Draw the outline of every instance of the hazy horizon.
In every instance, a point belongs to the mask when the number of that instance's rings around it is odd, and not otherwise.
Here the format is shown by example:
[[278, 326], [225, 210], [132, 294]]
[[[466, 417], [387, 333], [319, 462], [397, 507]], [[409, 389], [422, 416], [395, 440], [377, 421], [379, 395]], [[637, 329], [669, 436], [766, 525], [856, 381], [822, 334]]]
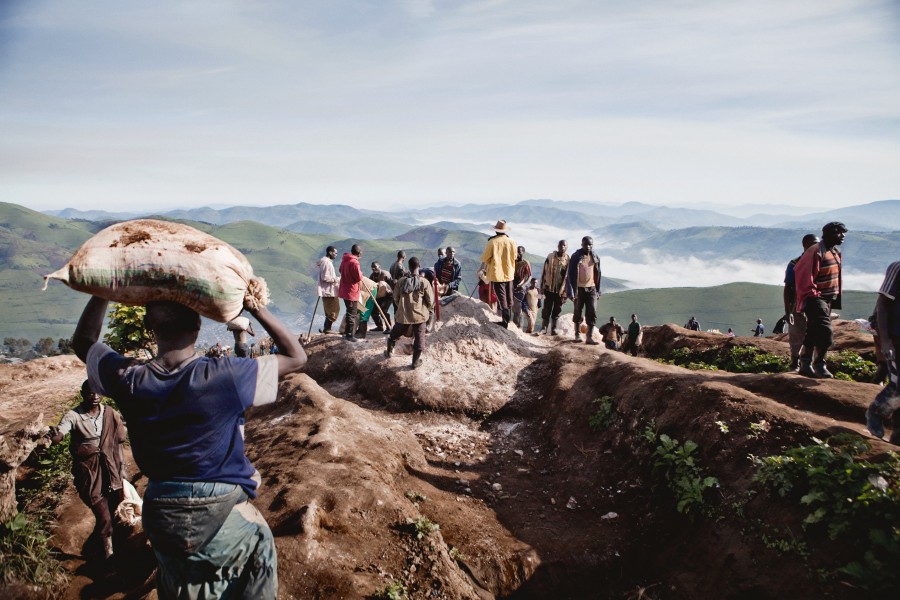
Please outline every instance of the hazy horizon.
[[440, 3], [429, 0], [389, 0], [376, 4], [351, 0], [322, 3], [161, 0], [152, 4], [10, 0], [0, 5], [0, 199], [38, 210], [80, 209], [117, 210], [124, 206], [153, 206], [161, 210], [209, 205], [343, 204], [389, 210], [415, 205], [450, 203], [509, 203], [531, 198], [619, 203], [634, 201], [667, 206], [740, 206], [748, 203], [822, 210], [899, 197], [900, 185], [900, 5], [891, 0], [703, 2], [649, 2], [504, 0]]

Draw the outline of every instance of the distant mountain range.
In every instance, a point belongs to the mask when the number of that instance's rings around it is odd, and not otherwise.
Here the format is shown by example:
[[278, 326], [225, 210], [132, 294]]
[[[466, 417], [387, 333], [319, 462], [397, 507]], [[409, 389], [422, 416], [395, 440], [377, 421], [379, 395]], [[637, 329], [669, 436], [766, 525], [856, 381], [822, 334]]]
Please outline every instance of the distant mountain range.
[[[348, 206], [303, 204], [262, 207], [197, 208], [166, 212], [155, 216], [185, 222], [225, 240], [246, 254], [257, 273], [268, 280], [273, 299], [273, 310], [294, 325], [307, 324], [315, 297], [311, 268], [329, 244], [345, 251], [355, 242], [364, 241], [363, 263], [365, 271], [374, 259], [389, 266], [400, 247], [431, 265], [436, 259], [436, 248], [454, 245], [463, 264], [463, 293], [471, 294], [484, 240], [498, 217], [509, 221], [520, 241], [544, 231], [542, 242], [527, 242], [534, 275], [539, 276], [545, 255], [555, 247], [556, 236], [568, 237], [570, 252], [577, 249], [580, 236], [590, 233], [601, 256], [627, 263], [651, 265], [657, 256], [676, 260], [691, 257], [704, 261], [753, 261], [774, 265], [772, 283], [779, 283], [778, 270], [800, 252], [800, 238], [807, 232], [819, 232], [823, 223], [840, 219], [851, 229], [843, 248], [846, 272], [882, 273], [887, 264], [900, 258], [900, 200], [889, 200], [803, 216], [770, 215], [741, 219], [710, 210], [674, 209], [637, 203], [610, 205], [530, 199], [516, 204], [441, 206], [399, 212], [363, 210]], [[62, 266], [86, 239], [112, 222], [153, 214], [66, 210], [41, 213], [14, 204], [0, 203], [0, 300], [5, 308], [0, 313], [0, 334], [35, 338], [69, 336], [85, 299], [55, 283], [41, 293], [42, 276]], [[604, 269], [604, 291], [622, 290], [628, 269]], [[687, 266], [680, 278], [689, 287], [695, 274]]]
[[385, 227], [408, 226], [412, 218], [422, 224], [432, 224], [438, 221], [466, 222], [478, 227], [492, 226], [499, 217], [513, 223], [537, 223], [558, 228], [596, 229], [613, 223], [638, 223], [645, 226], [668, 230], [696, 227], [772, 227], [784, 229], [820, 231], [825, 223], [835, 220], [842, 221], [853, 231], [900, 231], [900, 200], [884, 200], [844, 208], [801, 215], [759, 213], [738, 217], [708, 209], [673, 208], [630, 202], [618, 205], [548, 200], [527, 200], [514, 204], [487, 204], [446, 205], [403, 211], [379, 211], [358, 209], [344, 205], [319, 205], [304, 203], [263, 207], [246, 206], [217, 209], [206, 207], [157, 213], [153, 211], [115, 213], [69, 209], [46, 212], [60, 218], [99, 221], [123, 220], [154, 214], [169, 218], [204, 222], [219, 225], [243, 221], [252, 221], [305, 233], [333, 233], [339, 231], [355, 232], [356, 236], [384, 237]]

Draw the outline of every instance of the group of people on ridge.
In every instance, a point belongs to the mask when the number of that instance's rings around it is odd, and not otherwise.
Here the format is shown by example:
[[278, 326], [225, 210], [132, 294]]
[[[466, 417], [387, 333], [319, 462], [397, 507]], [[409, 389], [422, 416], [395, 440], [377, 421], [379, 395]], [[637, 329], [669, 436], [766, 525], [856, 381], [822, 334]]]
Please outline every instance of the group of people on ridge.
[[[64, 415], [58, 427], [50, 428], [49, 437], [57, 444], [69, 433], [76, 490], [95, 515], [97, 534], [106, 557], [113, 556], [112, 517], [123, 498], [126, 478], [123, 448], [127, 426], [134, 460], [148, 480], [143, 500], [143, 525], [159, 564], [157, 583], [159, 598], [216, 597], [277, 598], [277, 557], [272, 533], [262, 515], [250, 502], [262, 480], [244, 450], [244, 413], [250, 407], [275, 402], [279, 379], [303, 369], [308, 358], [297, 337], [264, 307], [248, 302], [244, 309], [262, 326], [279, 352], [254, 358], [235, 356], [202, 357], [195, 350], [200, 324], [199, 313], [177, 302], [148, 302], [145, 323], [157, 340], [158, 354], [147, 362], [124, 356], [99, 341], [109, 302], [92, 295], [80, 318], [73, 337], [73, 349], [86, 366], [87, 378], [81, 388], [82, 404]], [[363, 285], [373, 300], [378, 299], [379, 328], [389, 335], [385, 355], [390, 356], [400, 335], [413, 336], [413, 368], [420, 363], [426, 328], [440, 299], [458, 294], [461, 270], [453, 248], [449, 246], [432, 269], [423, 269], [417, 256], [407, 259], [402, 249], [387, 272], [372, 262], [372, 278], [364, 278], [360, 266], [361, 246], [354, 244], [335, 273], [336, 249], [330, 245], [318, 263], [318, 291], [326, 314], [322, 333], [329, 333], [339, 317], [339, 299], [344, 300], [347, 317], [344, 338], [353, 341], [359, 317], [358, 303]], [[507, 329], [522, 307], [533, 328], [539, 298], [543, 296], [542, 333], [556, 336], [561, 307], [570, 298], [574, 304], [575, 341], [582, 340], [581, 324], [585, 322], [584, 343], [595, 346], [596, 304], [601, 292], [600, 261], [589, 235], [581, 239], [581, 248], [569, 257], [564, 239], [546, 258], [540, 280], [533, 278], [524, 251], [509, 235], [509, 225], [498, 220], [482, 254], [480, 274], [489, 285], [501, 318], [496, 324]], [[803, 238], [804, 253], [787, 264], [783, 302], [790, 326], [791, 366], [807, 377], [830, 378], [824, 355], [832, 344], [831, 309], [841, 307], [841, 244], [848, 229], [835, 221], [824, 226], [821, 240], [811, 233]], [[872, 435], [884, 436], [883, 422], [899, 407], [897, 349], [900, 342], [900, 260], [889, 265], [876, 304], [878, 342], [889, 366], [889, 382], [866, 412], [866, 424]], [[607, 348], [637, 352], [642, 330], [634, 313], [626, 333], [613, 317], [599, 329]], [[114, 399], [123, 414], [101, 403], [102, 395]], [[900, 444], [900, 429], [895, 429], [890, 442]], [[235, 350], [246, 342], [235, 332]], [[250, 326], [231, 330], [254, 335]], [[699, 323], [692, 317], [688, 325], [699, 330]]]

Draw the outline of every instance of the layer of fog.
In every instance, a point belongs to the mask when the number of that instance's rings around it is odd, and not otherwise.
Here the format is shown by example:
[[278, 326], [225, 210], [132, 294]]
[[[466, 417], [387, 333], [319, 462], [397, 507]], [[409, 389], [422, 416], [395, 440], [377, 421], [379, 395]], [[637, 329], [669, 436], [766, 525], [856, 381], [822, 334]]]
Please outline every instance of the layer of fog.
[[[733, 259], [717, 260], [702, 259], [692, 256], [674, 258], [667, 254], [646, 250], [635, 255], [635, 261], [627, 261], [603, 255], [604, 247], [622, 247], [621, 242], [605, 241], [595, 236], [595, 251], [600, 255], [603, 276], [620, 280], [630, 289], [678, 287], [708, 287], [737, 282], [747, 282], [782, 286], [787, 263], [792, 257], [786, 257], [781, 261], [763, 262]], [[527, 225], [520, 225], [509, 234], [530, 253], [545, 256], [555, 249], [559, 240], [567, 239], [570, 254], [580, 248], [581, 238], [591, 232], [577, 232], [551, 227]], [[884, 273], [862, 273], [849, 268], [843, 272], [843, 288], [847, 290], [877, 291], [884, 277]]]

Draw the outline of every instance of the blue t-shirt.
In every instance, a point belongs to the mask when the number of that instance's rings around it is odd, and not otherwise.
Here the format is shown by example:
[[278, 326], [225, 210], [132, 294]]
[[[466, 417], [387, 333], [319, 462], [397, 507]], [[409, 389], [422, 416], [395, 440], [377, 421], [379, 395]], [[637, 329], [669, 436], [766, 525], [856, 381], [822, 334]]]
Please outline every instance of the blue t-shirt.
[[88, 376], [95, 391], [115, 399], [128, 425], [133, 455], [137, 464], [149, 479], [157, 481], [223, 482], [240, 485], [251, 498], [255, 497], [254, 468], [245, 454], [243, 435], [244, 411], [252, 405], [274, 401], [277, 391], [277, 356], [258, 359], [223, 357], [219, 358], [196, 357], [170, 372], [154, 362], [138, 363], [117, 353], [102, 343], [95, 343], [88, 352], [87, 363]]

